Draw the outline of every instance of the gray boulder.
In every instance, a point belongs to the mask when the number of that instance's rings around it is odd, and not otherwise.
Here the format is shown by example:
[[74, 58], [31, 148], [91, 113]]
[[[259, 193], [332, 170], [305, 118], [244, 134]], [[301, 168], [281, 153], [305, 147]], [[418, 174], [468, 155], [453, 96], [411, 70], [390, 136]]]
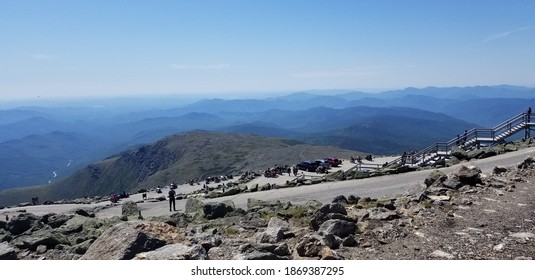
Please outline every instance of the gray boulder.
[[203, 205], [202, 201], [196, 198], [189, 198], [186, 200], [185, 209], [185, 213], [192, 213], [201, 212], [203, 209]]
[[133, 217], [131, 216], [138, 217], [140, 211], [135, 201], [127, 201], [123, 203], [122, 206], [121, 210], [122, 216]]
[[33, 214], [29, 213], [22, 213], [17, 216], [12, 218], [6, 225], [6, 230], [10, 232], [10, 233], [14, 235], [18, 235], [23, 233], [30, 229], [35, 230], [42, 228], [44, 224], [40, 220], [40, 218]]
[[324, 245], [322, 244], [321, 237], [317, 235], [313, 234], [315, 235], [306, 235], [300, 239], [298, 243], [295, 248], [295, 250], [299, 256], [304, 257], [318, 257], [320, 254]]
[[429, 187], [437, 182], [441, 183], [445, 181], [447, 178], [446, 174], [439, 170], [433, 170], [435, 171], [431, 172], [424, 181], [425, 185], [428, 187]]
[[34, 232], [30, 235], [20, 235], [12, 240], [11, 244], [21, 249], [28, 249], [32, 251], [36, 251], [39, 246], [42, 245], [46, 246], [47, 249], [51, 249], [59, 244], [70, 245], [68, 238], [60, 232], [52, 230], [49, 228], [44, 228]]
[[224, 203], [208, 203], [203, 206], [203, 210], [204, 214], [207, 219], [213, 219], [225, 217], [228, 213], [232, 212], [234, 209], [233, 207]]
[[6, 242], [2, 242], [1, 244], [0, 242], [0, 260], [16, 260], [17, 258], [17, 256], [15, 248], [14, 248]]
[[322, 206], [312, 217], [310, 221], [310, 227], [315, 230], [318, 230], [323, 223], [328, 220], [334, 219], [343, 220], [356, 223], [357, 221], [352, 218], [347, 216], [347, 211], [343, 205], [339, 203], [333, 203], [331, 204], [327, 204]]
[[44, 215], [41, 219], [41, 220], [44, 224], [48, 225], [52, 228], [57, 228], [63, 225], [64, 224], [73, 217], [73, 215], [61, 214], [57, 214], [53, 213], [55, 214], [50, 214]]
[[207, 251], [200, 245], [193, 245], [189, 246], [184, 244], [170, 244], [157, 249], [153, 251], [145, 252], [140, 253], [135, 256], [134, 260], [204, 260], [208, 259]]
[[239, 253], [233, 257], [234, 260], [288, 260], [290, 253], [288, 246], [284, 243], [280, 244], [246, 244], [239, 247]]
[[531, 156], [528, 156], [524, 161], [517, 166], [518, 169], [527, 169], [531, 167], [535, 161]]
[[177, 228], [164, 223], [156, 222], [132, 221], [121, 223], [113, 226], [100, 235], [81, 258], [82, 259], [107, 260], [112, 260], [131, 259], [140, 253], [154, 250], [168, 244], [179, 243], [189, 243], [186, 238], [184, 232]]
[[73, 212], [78, 215], [80, 215], [86, 217], [94, 218], [95, 216], [94, 212], [92, 210], [80, 208], [79, 209], [75, 209]]
[[325, 236], [331, 234], [338, 237], [343, 238], [355, 233], [357, 227], [356, 223], [340, 220], [335, 219], [333, 220], [329, 220], [324, 222], [319, 228], [318, 233]]
[[265, 231], [256, 233], [253, 237], [254, 240], [259, 243], [277, 243], [283, 239], [285, 238], [284, 231], [279, 227], [267, 227]]
[[349, 195], [347, 198], [348, 203], [351, 204], [357, 204], [359, 202], [360, 198], [360, 197], [353, 195]]
[[474, 186], [477, 184], [482, 184], [482, 182], [479, 176], [480, 172], [482, 171], [478, 168], [471, 166], [472, 167], [461, 166], [460, 168], [456, 170], [454, 174], [459, 180], [461, 184], [466, 185]]
[[370, 214], [366, 217], [371, 220], [391, 220], [398, 219], [400, 218], [399, 214], [398, 214], [394, 211], [389, 210], [383, 207], [373, 207], [375, 208], [368, 209], [368, 214]]
[[280, 228], [284, 231], [286, 231], [290, 230], [290, 224], [287, 222], [281, 219], [276, 217], [272, 217], [268, 223], [268, 228]]

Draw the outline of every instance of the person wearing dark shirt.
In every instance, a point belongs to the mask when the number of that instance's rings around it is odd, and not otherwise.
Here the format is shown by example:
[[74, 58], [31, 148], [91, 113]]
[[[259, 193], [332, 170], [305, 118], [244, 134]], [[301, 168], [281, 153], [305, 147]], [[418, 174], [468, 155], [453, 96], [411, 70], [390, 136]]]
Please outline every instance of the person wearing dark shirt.
[[169, 203], [170, 211], [176, 211], [175, 201], [175, 197], [176, 193], [174, 189], [170, 189], [169, 193]]

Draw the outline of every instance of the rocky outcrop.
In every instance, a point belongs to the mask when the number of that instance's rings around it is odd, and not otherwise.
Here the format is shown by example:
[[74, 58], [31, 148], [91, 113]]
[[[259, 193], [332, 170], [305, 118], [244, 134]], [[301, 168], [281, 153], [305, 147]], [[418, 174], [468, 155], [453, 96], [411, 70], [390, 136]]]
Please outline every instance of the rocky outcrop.
[[41, 221], [40, 217], [30, 213], [22, 213], [17, 216], [13, 217], [6, 225], [6, 230], [10, 232], [11, 234], [16, 235], [23, 233], [29, 230], [36, 230], [43, 227], [45, 225]]
[[2, 226], [0, 233], [0, 259], [69, 259], [204, 260], [227, 260], [350, 259], [524, 259], [532, 257], [535, 235], [530, 209], [535, 198], [535, 191], [530, 183], [535, 177], [535, 162], [530, 157], [515, 167], [496, 167], [491, 174], [484, 174], [476, 167], [461, 167], [448, 174], [438, 171], [432, 172], [422, 185], [407, 194], [394, 198], [361, 198], [354, 195], [334, 197], [333, 203], [323, 204], [315, 201], [299, 204], [278, 201], [272, 202], [248, 199], [248, 210], [236, 209], [231, 202], [205, 203], [201, 200], [190, 197], [186, 206], [187, 212], [148, 218], [148, 221], [125, 221], [121, 216], [108, 219], [97, 219], [83, 213], [59, 215], [47, 214], [40, 217], [22, 213]]
[[80, 259], [109, 260], [131, 259], [140, 253], [154, 250], [168, 244], [177, 243], [185, 243], [187, 239], [182, 231], [165, 223], [151, 222], [130, 221], [123, 223], [117, 224], [106, 231], [91, 245], [87, 251]]

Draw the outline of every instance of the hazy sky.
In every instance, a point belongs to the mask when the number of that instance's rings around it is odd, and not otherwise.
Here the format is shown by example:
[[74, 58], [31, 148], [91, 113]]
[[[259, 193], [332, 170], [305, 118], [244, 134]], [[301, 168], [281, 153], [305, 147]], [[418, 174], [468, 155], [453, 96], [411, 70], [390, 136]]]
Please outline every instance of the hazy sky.
[[276, 91], [319, 89], [384, 89], [433, 86], [462, 86], [508, 84], [535, 86], [535, 1], [495, 0], [467, 1], [456, 0], [388, 1], [372, 0], [366, 1], [262, 0], [120, 1], [76, 0], [56, 1], [0, 0], [0, 99], [64, 96], [163, 94], [170, 93]]

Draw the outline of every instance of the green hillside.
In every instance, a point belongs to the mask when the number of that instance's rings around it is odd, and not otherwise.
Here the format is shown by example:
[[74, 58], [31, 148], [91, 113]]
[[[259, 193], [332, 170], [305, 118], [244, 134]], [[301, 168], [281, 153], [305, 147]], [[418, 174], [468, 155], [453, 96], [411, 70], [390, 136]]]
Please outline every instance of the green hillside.
[[279, 164], [294, 164], [303, 160], [330, 157], [348, 158], [360, 153], [333, 147], [314, 146], [291, 140], [261, 137], [252, 135], [222, 133], [199, 131], [192, 131], [163, 138], [159, 141], [117, 154], [99, 162], [90, 165], [76, 172], [70, 176], [45, 186], [15, 189], [11, 189], [0, 193], [0, 205], [8, 205], [25, 201], [29, 201], [31, 196], [39, 195], [40, 201], [100, 195], [107, 195], [112, 192], [127, 191], [134, 191], [140, 188], [149, 188], [168, 184], [172, 182], [182, 183], [191, 180], [201, 180], [209, 176], [217, 176], [264, 169]]

